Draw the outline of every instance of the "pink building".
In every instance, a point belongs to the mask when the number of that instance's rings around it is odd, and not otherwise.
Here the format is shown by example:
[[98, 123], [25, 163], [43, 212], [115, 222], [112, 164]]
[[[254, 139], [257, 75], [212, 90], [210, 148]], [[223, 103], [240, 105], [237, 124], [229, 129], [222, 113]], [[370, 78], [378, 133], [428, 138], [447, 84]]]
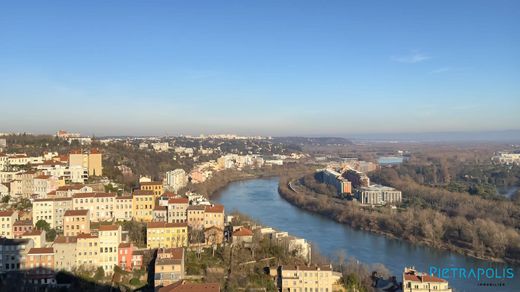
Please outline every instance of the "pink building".
[[118, 249], [118, 266], [120, 266], [123, 270], [127, 271], [131, 271], [132, 269], [133, 246], [131, 243], [120, 243]]

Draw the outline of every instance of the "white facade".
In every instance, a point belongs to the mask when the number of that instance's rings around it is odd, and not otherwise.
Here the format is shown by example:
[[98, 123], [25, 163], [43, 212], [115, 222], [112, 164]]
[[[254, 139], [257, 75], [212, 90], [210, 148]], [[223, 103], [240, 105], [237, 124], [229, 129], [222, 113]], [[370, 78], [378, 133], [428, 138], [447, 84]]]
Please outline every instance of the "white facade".
[[166, 181], [166, 186], [176, 192], [183, 187], [187, 185], [188, 180], [188, 176], [186, 172], [182, 169], [176, 169], [172, 171], [168, 171], [166, 174], [165, 183]]

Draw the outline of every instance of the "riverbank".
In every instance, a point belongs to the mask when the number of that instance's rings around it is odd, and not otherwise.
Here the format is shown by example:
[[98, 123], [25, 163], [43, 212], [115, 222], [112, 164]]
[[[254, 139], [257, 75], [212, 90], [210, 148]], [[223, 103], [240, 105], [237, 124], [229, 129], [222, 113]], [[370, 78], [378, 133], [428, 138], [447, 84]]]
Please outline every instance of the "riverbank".
[[[297, 207], [310, 212], [318, 214], [355, 229], [371, 232], [391, 238], [407, 241], [414, 244], [423, 245], [434, 248], [458, 253], [467, 256], [487, 261], [503, 263], [518, 264], [519, 262], [514, 260], [494, 257], [486, 254], [476, 254], [472, 249], [460, 247], [444, 242], [439, 239], [434, 242], [423, 238], [424, 228], [428, 229], [426, 221], [424, 224], [418, 223], [418, 220], [429, 221], [435, 221], [437, 214], [430, 210], [407, 210], [404, 215], [394, 210], [386, 209], [375, 209], [367, 211], [360, 208], [352, 202], [339, 203], [324, 195], [316, 197], [311, 194], [302, 193], [292, 189], [288, 183], [297, 177], [283, 176], [279, 180], [278, 192], [281, 197], [288, 202]], [[404, 218], [397, 218], [395, 217], [405, 217], [410, 226], [401, 227], [397, 221]], [[401, 228], [406, 228], [411, 229], [403, 232]], [[389, 233], [388, 229], [394, 231]]]

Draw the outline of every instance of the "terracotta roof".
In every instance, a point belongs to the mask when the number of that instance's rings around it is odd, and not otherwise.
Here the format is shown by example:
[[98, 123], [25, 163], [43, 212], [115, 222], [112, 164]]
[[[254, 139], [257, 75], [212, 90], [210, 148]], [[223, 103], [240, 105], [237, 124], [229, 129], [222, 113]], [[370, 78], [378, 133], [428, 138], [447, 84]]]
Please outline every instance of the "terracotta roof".
[[33, 221], [31, 220], [19, 220], [17, 221], [12, 225], [16, 226], [20, 226], [27, 225], [33, 226]]
[[44, 174], [40, 175], [34, 178], [35, 179], [48, 179], [52, 177], [53, 176], [47, 175], [42, 175]]
[[66, 210], [64, 214], [64, 216], [87, 216], [89, 211], [90, 210]]
[[160, 292], [220, 292], [220, 285], [217, 283], [189, 283], [185, 280], [181, 280], [167, 286], [163, 287], [158, 290]]
[[200, 210], [205, 210], [206, 207], [202, 205], [192, 205], [187, 208], [188, 211], [193, 210], [197, 210], [202, 211]]
[[58, 187], [57, 191], [63, 191], [74, 190], [78, 190], [86, 186], [82, 184], [69, 184], [71, 185], [66, 185]]
[[446, 282], [446, 280], [429, 275], [425, 273], [417, 273], [412, 271], [407, 273], [406, 274], [405, 272], [403, 276], [405, 281], [422, 282]]
[[215, 205], [211, 206], [207, 206], [205, 210], [206, 212], [213, 213], [224, 213], [224, 206], [222, 205]]
[[233, 236], [253, 236], [253, 232], [249, 229], [244, 227], [242, 227], [240, 228], [234, 232], [233, 231]]
[[110, 197], [116, 197], [117, 194], [115, 193], [78, 193], [73, 195], [73, 198], [89, 198]]
[[51, 247], [47, 247], [49, 248], [31, 248], [28, 253], [29, 254], [53, 254], [54, 252], [53, 248]]
[[0, 211], [0, 217], [8, 217], [12, 216], [15, 212], [15, 210], [2, 210], [4, 211]]
[[148, 223], [147, 224], [147, 228], [170, 228], [183, 227], [187, 227], [187, 223], [176, 223], [158, 222], [150, 222]]
[[145, 196], [143, 195], [149, 196], [153, 196], [153, 191], [149, 190], [135, 190], [133, 193], [134, 196]]
[[189, 199], [187, 198], [172, 198], [168, 200], [168, 204], [189, 204]]
[[98, 238], [98, 236], [93, 235], [89, 233], [82, 233], [78, 235], [77, 234], [77, 239], [83, 239], [94, 238]]
[[120, 243], [118, 247], [119, 248], [130, 248], [132, 246], [131, 243]]
[[101, 231], [114, 231], [119, 230], [120, 225], [100, 225], [98, 230]]
[[72, 243], [76, 243], [77, 241], [77, 237], [75, 236], [66, 236], [60, 235], [55, 239], [54, 244], [61, 244]]
[[153, 210], [156, 211], [167, 211], [167, 207], [165, 206], [156, 205]]
[[68, 201], [73, 199], [70, 197], [57, 197], [55, 198], [50, 198], [40, 199], [36, 199], [32, 202], [37, 202], [54, 201]]
[[177, 259], [179, 260], [183, 258], [184, 254], [184, 248], [180, 247], [176, 247], [178, 248], [172, 248], [158, 249], [158, 256], [159, 254], [162, 256], [166, 255], [165, 259], [166, 258], [170, 258]]
[[140, 184], [141, 186], [152, 185], [161, 185], [161, 187], [163, 183], [159, 181], [153, 181], [151, 182], [141, 182]]
[[69, 154], [82, 154], [82, 151], [78, 149], [74, 149], [70, 151]]
[[22, 236], [38, 236], [42, 234], [43, 232], [44, 231], [35, 228], [30, 231], [27, 231], [22, 234]]
[[286, 271], [289, 270], [293, 270], [298, 271], [296, 270], [305, 271], [315, 271], [319, 270], [324, 271], [332, 271], [332, 269], [330, 265], [322, 265], [320, 266], [316, 265], [313, 265], [309, 266], [282, 266], [282, 269]]
[[49, 196], [56, 196], [56, 191], [54, 191], [56, 190], [52, 191], [46, 194]]
[[132, 196], [118, 196], [117, 195], [116, 200], [125, 200], [129, 199], [127, 200], [132, 200]]

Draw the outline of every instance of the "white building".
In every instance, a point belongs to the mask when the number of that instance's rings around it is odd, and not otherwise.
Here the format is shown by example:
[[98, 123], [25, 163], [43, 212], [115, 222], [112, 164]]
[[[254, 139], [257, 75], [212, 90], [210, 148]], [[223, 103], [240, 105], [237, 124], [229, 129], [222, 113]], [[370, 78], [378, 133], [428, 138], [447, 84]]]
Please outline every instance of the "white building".
[[168, 171], [166, 174], [165, 181], [166, 187], [176, 192], [180, 189], [187, 185], [188, 181], [188, 176], [186, 172], [182, 169], [176, 169], [172, 171]]
[[396, 203], [400, 203], [402, 200], [402, 193], [394, 188], [380, 185], [371, 185], [368, 187], [361, 187], [356, 190], [355, 196], [358, 201], [363, 204], [370, 205], [382, 205]]

